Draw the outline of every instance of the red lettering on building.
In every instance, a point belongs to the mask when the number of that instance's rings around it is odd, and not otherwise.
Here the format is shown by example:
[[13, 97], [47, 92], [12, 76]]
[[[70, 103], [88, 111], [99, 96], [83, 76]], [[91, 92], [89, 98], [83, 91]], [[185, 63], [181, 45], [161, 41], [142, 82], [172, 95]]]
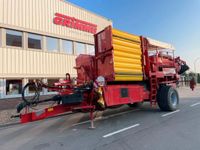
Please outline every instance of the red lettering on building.
[[53, 20], [54, 24], [59, 25], [65, 26], [71, 28], [72, 28], [83, 31], [95, 34], [97, 31], [97, 25], [81, 20], [77, 19], [73, 17], [71, 17], [58, 13], [56, 13], [54, 18]]

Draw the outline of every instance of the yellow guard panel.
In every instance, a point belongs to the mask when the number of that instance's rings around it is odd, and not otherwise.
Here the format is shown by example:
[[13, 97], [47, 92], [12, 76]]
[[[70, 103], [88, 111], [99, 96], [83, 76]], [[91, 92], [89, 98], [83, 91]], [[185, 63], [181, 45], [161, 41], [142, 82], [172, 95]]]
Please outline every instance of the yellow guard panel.
[[115, 81], [141, 81], [143, 80], [142, 63], [142, 54], [140, 37], [135, 35], [134, 35], [124, 32], [114, 29], [112, 29], [113, 48], [114, 54], [113, 52], [114, 65], [115, 77]]

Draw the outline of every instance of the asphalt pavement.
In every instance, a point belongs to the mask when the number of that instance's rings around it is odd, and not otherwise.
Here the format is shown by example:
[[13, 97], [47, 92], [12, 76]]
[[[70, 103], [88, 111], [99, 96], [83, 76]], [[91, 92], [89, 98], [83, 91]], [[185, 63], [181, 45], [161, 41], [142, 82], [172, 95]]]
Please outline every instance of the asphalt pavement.
[[173, 112], [161, 112], [158, 107], [153, 108], [147, 103], [138, 108], [130, 108], [127, 106], [123, 106], [119, 108], [107, 110], [104, 112], [96, 112], [95, 129], [89, 129], [90, 123], [88, 120], [88, 114], [80, 113], [52, 118], [36, 122], [11, 126], [2, 128], [0, 128], [0, 150], [80, 150], [137, 150], [199, 150], [200, 146], [200, 90], [196, 88], [196, 91], [192, 92], [188, 89], [179, 89], [180, 97], [180, 105], [178, 110]]

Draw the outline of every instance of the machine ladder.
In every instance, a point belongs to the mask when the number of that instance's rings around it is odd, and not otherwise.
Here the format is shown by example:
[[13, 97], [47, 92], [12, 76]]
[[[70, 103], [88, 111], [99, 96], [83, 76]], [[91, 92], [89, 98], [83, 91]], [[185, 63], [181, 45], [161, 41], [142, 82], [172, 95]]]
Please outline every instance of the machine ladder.
[[157, 80], [156, 73], [152, 73], [150, 77], [150, 101], [152, 106], [155, 106], [157, 102], [156, 100], [157, 94]]

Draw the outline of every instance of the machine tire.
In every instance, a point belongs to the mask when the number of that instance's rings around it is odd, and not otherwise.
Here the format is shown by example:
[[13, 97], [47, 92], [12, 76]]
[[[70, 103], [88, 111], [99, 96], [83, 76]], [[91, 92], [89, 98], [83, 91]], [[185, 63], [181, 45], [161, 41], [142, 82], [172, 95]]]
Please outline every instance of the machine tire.
[[178, 108], [179, 100], [179, 96], [177, 90], [170, 86], [161, 86], [158, 91], [157, 94], [157, 101], [159, 108], [163, 111], [174, 111]]
[[[38, 101], [39, 99], [40, 93], [38, 89], [35, 84], [36, 83], [30, 82], [32, 83], [27, 83], [22, 90], [22, 98], [24, 102], [28, 104], [32, 104]], [[34, 95], [32, 96], [28, 96], [26, 95], [26, 91], [29, 87], [33, 87], [32, 88], [34, 91]]]

